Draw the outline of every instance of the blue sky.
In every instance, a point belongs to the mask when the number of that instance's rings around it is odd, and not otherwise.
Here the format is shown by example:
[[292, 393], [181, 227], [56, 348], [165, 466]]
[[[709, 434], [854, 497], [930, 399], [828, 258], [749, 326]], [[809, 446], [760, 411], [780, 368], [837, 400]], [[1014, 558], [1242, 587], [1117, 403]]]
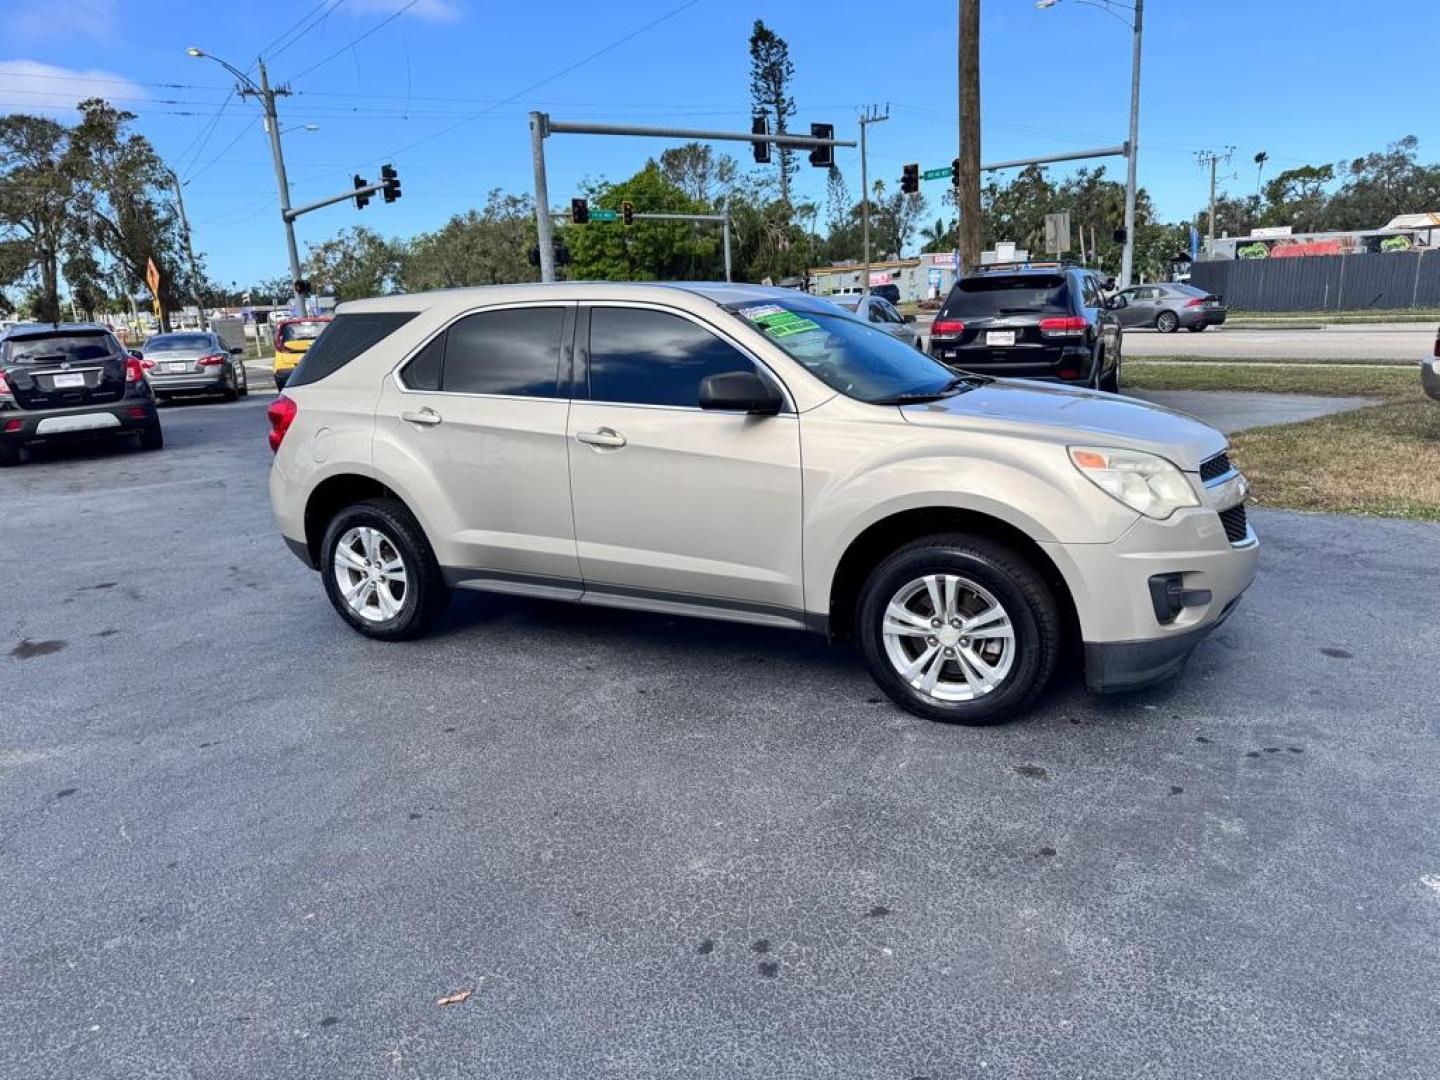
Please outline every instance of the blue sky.
[[[956, 140], [955, 3], [931, 0], [889, 6], [853, 0], [627, 0], [602, 6], [562, 0], [530, 5], [498, 0], [334, 0], [234, 5], [93, 0], [8, 0], [0, 19], [0, 109], [68, 116], [79, 97], [99, 92], [139, 115], [137, 124], [181, 174], [195, 237], [216, 280], [246, 282], [285, 273], [284, 247], [267, 144], [255, 102], [227, 98], [231, 81], [219, 66], [184, 55], [192, 43], [243, 68], [268, 48], [273, 79], [292, 82], [294, 95], [280, 102], [289, 170], [297, 204], [340, 191], [356, 170], [374, 179], [381, 161], [396, 163], [405, 194], [396, 204], [338, 205], [300, 220], [301, 248], [354, 223], [407, 236], [481, 203], [490, 187], [529, 190], [531, 179], [526, 110], [539, 107], [560, 118], [735, 129], [749, 127], [747, 34], [755, 17], [763, 19], [791, 44], [800, 131], [818, 119], [852, 138], [861, 107], [890, 104], [891, 120], [871, 128], [870, 175], [895, 183], [905, 160], [942, 167], [954, 156]], [[1196, 149], [1237, 147], [1223, 187], [1241, 194], [1255, 189], [1254, 153], [1268, 151], [1270, 173], [1301, 163], [1341, 160], [1414, 133], [1427, 160], [1440, 157], [1440, 117], [1425, 57], [1440, 33], [1440, 4], [1433, 0], [1149, 0], [1143, 72], [1140, 177], [1166, 218], [1184, 217], [1204, 202], [1207, 178], [1192, 158]], [[989, 161], [1118, 143], [1126, 136], [1130, 33], [1119, 20], [1071, 0], [1038, 12], [1031, 0], [983, 0], [983, 158]], [[557, 136], [548, 145], [551, 202], [564, 203], [585, 177], [624, 178], [665, 146], [648, 140]], [[282, 48], [272, 44], [308, 12], [326, 13], [313, 30]], [[824, 200], [824, 172], [802, 164], [799, 195]], [[837, 160], [858, 193], [858, 156], [842, 149]], [[938, 210], [939, 181], [925, 186]], [[748, 146], [728, 147], [745, 164]]]

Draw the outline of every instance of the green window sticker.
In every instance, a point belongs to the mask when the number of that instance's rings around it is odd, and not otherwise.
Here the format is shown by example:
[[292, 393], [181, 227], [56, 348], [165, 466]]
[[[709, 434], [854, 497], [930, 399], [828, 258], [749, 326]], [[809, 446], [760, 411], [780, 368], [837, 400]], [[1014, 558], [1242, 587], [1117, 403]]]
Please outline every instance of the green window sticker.
[[787, 310], [779, 309], [756, 315], [751, 313], [754, 309], [749, 309], [745, 314], [769, 335], [778, 338], [819, 330], [819, 324]]

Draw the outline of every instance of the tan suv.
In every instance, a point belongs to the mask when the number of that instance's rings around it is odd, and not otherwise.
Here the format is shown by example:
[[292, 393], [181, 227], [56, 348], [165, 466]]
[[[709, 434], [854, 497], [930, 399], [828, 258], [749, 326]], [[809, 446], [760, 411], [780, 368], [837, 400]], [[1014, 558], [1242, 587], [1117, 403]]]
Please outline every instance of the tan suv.
[[826, 301], [789, 291], [742, 285], [577, 284], [497, 286], [344, 303], [270, 409], [273, 510], [287, 544], [320, 575], [335, 609], [359, 633], [389, 641], [416, 636], [445, 608], [452, 587], [803, 629], [858, 641], [876, 681], [901, 706], [935, 720], [984, 724], [1014, 713], [1037, 697], [1066, 648], [1082, 642], [1088, 685], [1101, 691], [1146, 685], [1175, 671], [1204, 635], [1226, 617], [1255, 574], [1259, 546], [1245, 519], [1246, 480], [1229, 465], [1223, 435], [1190, 417], [1112, 394], [955, 373]]

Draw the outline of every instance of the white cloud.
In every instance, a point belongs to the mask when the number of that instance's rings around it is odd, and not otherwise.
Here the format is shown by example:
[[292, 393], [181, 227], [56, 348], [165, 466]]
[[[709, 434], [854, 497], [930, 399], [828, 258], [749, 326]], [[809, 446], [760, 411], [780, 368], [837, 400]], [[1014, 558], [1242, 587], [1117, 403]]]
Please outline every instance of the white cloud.
[[90, 37], [99, 40], [110, 40], [116, 30], [118, 0], [11, 0], [2, 23], [5, 36], [27, 42], [58, 37]]
[[140, 86], [115, 74], [100, 70], [74, 70], [26, 60], [0, 61], [0, 113], [45, 113], [70, 112], [80, 101], [93, 97], [134, 99], [148, 96]]
[[[458, 21], [462, 15], [462, 7], [458, 0], [417, 0], [403, 13], [408, 17], [412, 17], [432, 22], [449, 23]], [[341, 10], [347, 10], [354, 14], [394, 14], [399, 8], [404, 6], [404, 0], [350, 0]]]

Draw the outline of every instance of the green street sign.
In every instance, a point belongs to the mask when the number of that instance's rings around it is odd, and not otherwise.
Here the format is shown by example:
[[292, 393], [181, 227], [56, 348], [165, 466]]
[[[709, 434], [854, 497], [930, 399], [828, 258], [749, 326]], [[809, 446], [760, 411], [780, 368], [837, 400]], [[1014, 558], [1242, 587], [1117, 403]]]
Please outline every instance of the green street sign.
[[618, 211], [613, 210], [595, 209], [591, 209], [589, 216], [591, 221], [598, 222], [613, 222], [618, 220], [619, 216]]
[[930, 169], [923, 172], [922, 177], [923, 180], [931, 180], [951, 177], [951, 168], [945, 166], [944, 168]]

